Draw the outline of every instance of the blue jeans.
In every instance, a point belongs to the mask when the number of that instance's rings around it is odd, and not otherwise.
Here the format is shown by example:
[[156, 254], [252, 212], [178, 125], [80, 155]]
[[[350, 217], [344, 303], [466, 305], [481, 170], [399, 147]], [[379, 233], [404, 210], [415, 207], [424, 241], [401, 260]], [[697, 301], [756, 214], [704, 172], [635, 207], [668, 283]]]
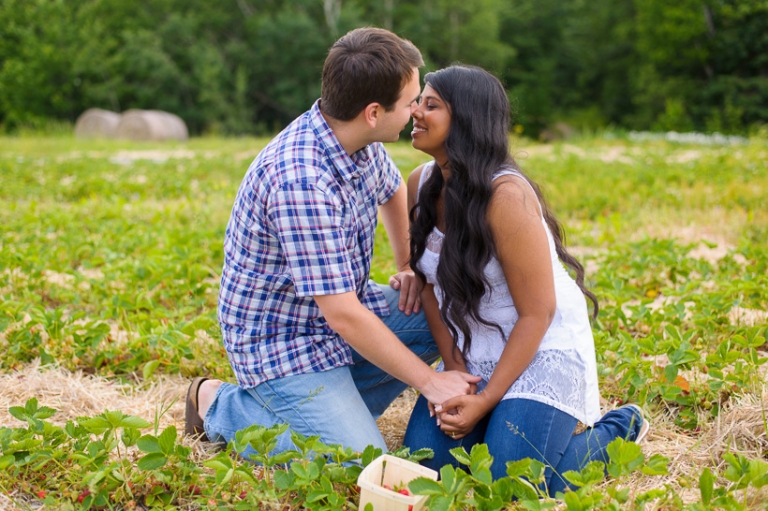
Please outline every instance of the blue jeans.
[[423, 465], [436, 470], [447, 464], [459, 467], [458, 463], [448, 450], [463, 445], [468, 453], [475, 444], [486, 443], [494, 459], [491, 469], [494, 480], [506, 476], [506, 462], [528, 458], [536, 459], [546, 464], [545, 483], [549, 494], [553, 496], [567, 487], [567, 482], [561, 475], [570, 470], [580, 470], [591, 461], [608, 462], [606, 446], [618, 436], [633, 441], [639, 432], [643, 422], [636, 409], [626, 407], [608, 412], [592, 427], [577, 435], [573, 435], [577, 422], [575, 418], [549, 405], [528, 399], [510, 399], [501, 401], [492, 412], [482, 419], [468, 435], [455, 441], [440, 430], [434, 417], [430, 417], [426, 400], [421, 396], [418, 400], [410, 419], [403, 443], [412, 450], [428, 447], [435, 451], [434, 459], [421, 461]]
[[[362, 452], [369, 444], [386, 450], [386, 446], [375, 421], [389, 405], [407, 386], [364, 359], [353, 350], [353, 365], [322, 372], [297, 375], [271, 380], [249, 389], [226, 383], [220, 386], [215, 398], [204, 419], [205, 432], [210, 440], [227, 442], [234, 438], [236, 432], [254, 424], [266, 426], [287, 423], [291, 429], [278, 439], [277, 452], [295, 448], [289, 436], [292, 429], [306, 436], [317, 435], [326, 444], [340, 444]], [[390, 306], [390, 315], [381, 318], [385, 325], [413, 352], [429, 365], [437, 359], [439, 355], [423, 312], [407, 316], [398, 310], [399, 292], [386, 285], [379, 285]], [[247, 458], [252, 451], [246, 451], [243, 455]]]

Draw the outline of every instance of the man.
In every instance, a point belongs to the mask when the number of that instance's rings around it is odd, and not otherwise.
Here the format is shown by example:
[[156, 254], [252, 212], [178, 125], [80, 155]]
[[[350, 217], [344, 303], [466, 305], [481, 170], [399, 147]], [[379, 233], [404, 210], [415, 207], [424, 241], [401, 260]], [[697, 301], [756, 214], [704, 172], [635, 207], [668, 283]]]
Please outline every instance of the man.
[[[383, 29], [365, 28], [346, 33], [330, 50], [323, 69], [321, 99], [270, 142], [249, 167], [237, 195], [225, 236], [225, 256], [218, 311], [225, 346], [238, 386], [197, 377], [187, 394], [187, 433], [205, 433], [210, 440], [232, 440], [235, 432], [253, 424], [288, 423], [292, 430], [360, 450], [370, 445], [387, 449], [374, 420], [408, 384], [416, 388], [434, 405], [468, 391], [477, 378], [458, 372], [435, 373], [428, 365], [439, 356], [423, 314], [418, 314], [418, 285], [407, 263], [409, 256], [405, 187], [399, 173], [380, 142], [396, 142], [420, 93], [418, 68], [424, 64], [415, 46]], [[390, 279], [391, 287], [368, 282], [378, 213], [389, 236], [399, 272]], [[289, 436], [282, 436], [279, 450], [292, 447]]]

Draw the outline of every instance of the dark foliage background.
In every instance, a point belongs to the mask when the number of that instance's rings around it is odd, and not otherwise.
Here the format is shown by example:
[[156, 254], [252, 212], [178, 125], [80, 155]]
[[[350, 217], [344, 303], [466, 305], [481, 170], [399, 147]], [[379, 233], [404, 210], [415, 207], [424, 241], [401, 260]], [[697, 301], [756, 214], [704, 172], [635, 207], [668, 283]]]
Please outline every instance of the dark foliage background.
[[389, 28], [412, 41], [422, 50], [430, 70], [458, 61], [483, 66], [502, 78], [517, 109], [516, 124], [533, 137], [559, 119], [579, 128], [595, 129], [610, 125], [628, 129], [691, 130], [739, 133], [768, 122], [768, 0], [455, 0], [17, 0], [0, 0], [0, 123], [8, 131], [58, 120], [73, 122], [84, 109], [95, 106], [119, 112], [131, 108], [163, 109], [181, 115], [193, 133], [264, 134], [276, 131], [311, 105], [320, 92], [319, 76], [326, 50], [339, 35], [354, 27], [370, 25]]

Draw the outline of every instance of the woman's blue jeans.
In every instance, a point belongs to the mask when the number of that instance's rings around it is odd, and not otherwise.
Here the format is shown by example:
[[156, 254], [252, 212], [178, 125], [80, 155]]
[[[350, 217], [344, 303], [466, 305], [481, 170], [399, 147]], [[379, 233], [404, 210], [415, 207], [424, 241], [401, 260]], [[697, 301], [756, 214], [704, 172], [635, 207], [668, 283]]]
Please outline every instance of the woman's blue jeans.
[[[407, 386], [369, 362], [353, 351], [354, 365], [317, 373], [302, 374], [271, 380], [249, 389], [226, 383], [222, 384], [204, 419], [205, 432], [210, 440], [227, 442], [234, 438], [236, 432], [254, 424], [269, 426], [286, 423], [294, 430], [306, 436], [318, 435], [323, 443], [340, 444], [362, 452], [369, 444], [386, 450], [386, 446], [375, 421], [389, 405]], [[390, 306], [390, 316], [380, 318], [390, 330], [413, 352], [429, 365], [440, 357], [423, 312], [407, 316], [398, 310], [399, 292], [386, 285], [380, 285]], [[294, 448], [289, 431], [278, 438], [277, 452]], [[253, 451], [247, 451], [242, 455], [247, 458]]]
[[434, 450], [434, 459], [421, 461], [423, 465], [436, 470], [447, 464], [459, 467], [458, 461], [448, 451], [454, 447], [464, 446], [468, 453], [475, 444], [486, 443], [494, 459], [491, 469], [494, 480], [506, 476], [506, 462], [529, 458], [538, 460], [546, 464], [545, 483], [549, 494], [553, 496], [559, 491], [565, 491], [568, 482], [561, 475], [570, 470], [580, 471], [590, 461], [608, 462], [606, 446], [618, 436], [633, 441], [639, 432], [642, 422], [637, 410], [628, 406], [608, 412], [592, 427], [577, 435], [573, 435], [577, 422], [572, 416], [549, 405], [528, 399], [510, 399], [501, 401], [492, 412], [480, 421], [473, 431], [463, 438], [455, 440], [441, 431], [434, 417], [430, 417], [426, 401], [422, 396], [418, 400], [410, 419], [403, 443], [413, 450], [426, 447]]

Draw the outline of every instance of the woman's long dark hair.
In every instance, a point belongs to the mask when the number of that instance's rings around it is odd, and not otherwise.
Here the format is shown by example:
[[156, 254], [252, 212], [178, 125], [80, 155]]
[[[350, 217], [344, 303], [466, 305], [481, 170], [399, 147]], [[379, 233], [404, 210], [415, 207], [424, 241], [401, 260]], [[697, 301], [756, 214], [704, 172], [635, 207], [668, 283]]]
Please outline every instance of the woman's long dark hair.
[[[450, 127], [445, 144], [451, 176], [445, 182], [437, 162], [421, 189], [417, 203], [410, 212], [411, 224], [411, 268], [423, 281], [427, 279], [417, 266], [425, 251], [427, 238], [436, 225], [438, 201], [443, 190], [445, 231], [436, 278], [445, 295], [439, 313], [455, 340], [460, 330], [464, 338], [463, 355], [467, 354], [471, 345], [471, 331], [469, 318], [475, 322], [496, 328], [503, 335], [500, 325], [484, 319], [479, 312], [480, 301], [489, 286], [484, 274], [486, 264], [496, 252], [491, 231], [486, 221], [486, 213], [493, 191], [493, 176], [503, 167], [511, 167], [520, 172], [509, 152], [508, 133], [510, 118], [509, 102], [502, 84], [491, 74], [478, 67], [456, 65], [425, 75], [425, 82], [435, 90], [449, 107], [451, 115]], [[544, 218], [553, 236], [559, 259], [575, 272], [577, 284], [584, 295], [593, 302], [593, 319], [598, 313], [598, 300], [584, 285], [584, 270], [582, 265], [566, 251], [564, 244], [564, 230], [549, 209], [537, 184], [523, 174], [534, 190], [541, 205]]]

